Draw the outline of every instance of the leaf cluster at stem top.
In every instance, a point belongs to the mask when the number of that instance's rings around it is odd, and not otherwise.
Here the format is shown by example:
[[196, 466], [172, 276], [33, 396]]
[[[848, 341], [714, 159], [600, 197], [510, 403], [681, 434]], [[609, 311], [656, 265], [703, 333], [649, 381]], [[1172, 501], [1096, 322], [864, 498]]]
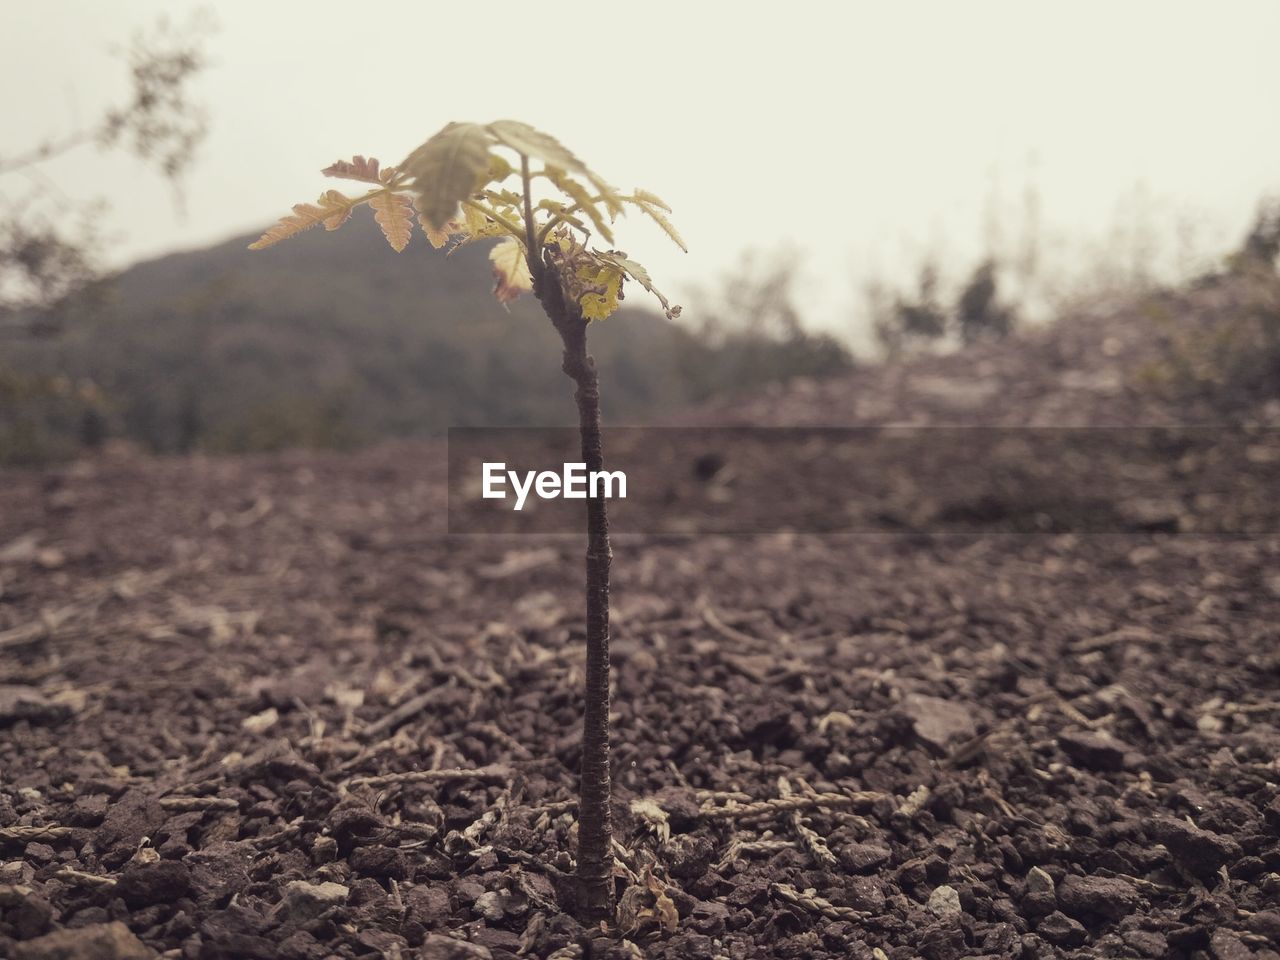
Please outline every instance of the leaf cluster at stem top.
[[[354, 198], [330, 189], [314, 204], [301, 204], [250, 247], [259, 250], [321, 223], [330, 231], [342, 226], [356, 206], [370, 204], [387, 239], [396, 250], [403, 249], [411, 236], [413, 211], [432, 246], [457, 246], [493, 237], [501, 240], [491, 253], [496, 279], [495, 294], [504, 302], [532, 287], [532, 280], [552, 264], [565, 294], [578, 304], [586, 320], [604, 319], [617, 309], [625, 279], [634, 280], [657, 297], [669, 318], [680, 313], [654, 286], [645, 268], [617, 250], [598, 250], [587, 244], [594, 235], [613, 245], [613, 225], [619, 215], [633, 208], [653, 220], [682, 249], [688, 249], [667, 216], [671, 209], [657, 196], [639, 188], [628, 194], [620, 193], [553, 137], [517, 120], [500, 120], [489, 124], [449, 123], [394, 167], [382, 167], [377, 160], [357, 156], [324, 169], [326, 175], [372, 184], [374, 189]], [[534, 199], [535, 185], [541, 181], [551, 188], [550, 195]], [[516, 154], [518, 168], [503, 154], [504, 150]]]

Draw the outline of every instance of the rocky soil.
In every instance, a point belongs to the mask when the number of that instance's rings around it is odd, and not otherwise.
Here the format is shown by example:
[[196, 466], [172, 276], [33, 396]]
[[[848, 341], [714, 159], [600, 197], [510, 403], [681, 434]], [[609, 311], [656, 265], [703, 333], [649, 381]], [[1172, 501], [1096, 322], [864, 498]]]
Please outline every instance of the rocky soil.
[[[1280, 537], [882, 533], [856, 536], [626, 537], [615, 544], [614, 711], [619, 923], [606, 937], [573, 921], [572, 854], [582, 675], [581, 545], [573, 537], [446, 537], [443, 449], [423, 444], [347, 455], [295, 454], [249, 459], [110, 459], [0, 478], [0, 958], [49, 958], [647, 957], [651, 958], [1280, 957]], [[1127, 378], [1135, 341], [1107, 317], [1086, 317], [1055, 332], [832, 384], [808, 385], [703, 417], [759, 422], [1176, 422], [1177, 410], [1146, 406]]]

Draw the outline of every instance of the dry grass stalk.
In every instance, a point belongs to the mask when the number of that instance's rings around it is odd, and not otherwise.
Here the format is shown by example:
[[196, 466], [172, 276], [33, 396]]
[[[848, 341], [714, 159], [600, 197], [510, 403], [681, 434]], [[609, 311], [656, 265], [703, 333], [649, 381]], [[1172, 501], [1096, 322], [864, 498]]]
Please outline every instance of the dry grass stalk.
[[[820, 867], [834, 868], [838, 860], [827, 845], [825, 839], [807, 824], [803, 815], [799, 810], [794, 810], [785, 815], [791, 828], [795, 832], [804, 848]], [[786, 798], [794, 795], [790, 782], [784, 777], [779, 777], [778, 784], [780, 796]]]
[[493, 783], [504, 784], [510, 781], [513, 773], [511, 769], [505, 765], [496, 764], [472, 769], [442, 769], [396, 773], [379, 776], [355, 778], [349, 782], [349, 786], [354, 787], [364, 786], [378, 788], [394, 785], [418, 783], [442, 783], [472, 780], [484, 783]]
[[20, 843], [24, 844], [33, 842], [50, 843], [70, 839], [76, 834], [73, 828], [54, 825], [49, 826], [23, 826], [0, 828], [0, 842]]
[[728, 805], [712, 809], [702, 809], [701, 816], [711, 820], [742, 820], [774, 817], [792, 811], [816, 809], [824, 811], [846, 809], [852, 807], [868, 807], [884, 798], [884, 794], [863, 791], [848, 793], [822, 793], [775, 798], [742, 805]]
[[847, 907], [839, 906], [819, 897], [812, 890], [800, 891], [791, 885], [776, 882], [769, 885], [770, 893], [785, 902], [795, 905], [833, 920], [850, 921], [856, 922], [867, 919], [871, 914]]

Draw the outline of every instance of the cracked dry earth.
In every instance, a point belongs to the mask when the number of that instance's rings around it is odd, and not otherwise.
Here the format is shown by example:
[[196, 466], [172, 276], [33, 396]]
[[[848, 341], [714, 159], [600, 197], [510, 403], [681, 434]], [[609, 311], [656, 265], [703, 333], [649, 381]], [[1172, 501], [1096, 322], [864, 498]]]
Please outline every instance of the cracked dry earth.
[[661, 958], [1280, 957], [1280, 539], [1129, 535], [624, 538], [615, 544], [614, 712], [618, 925], [608, 938], [573, 921], [571, 872], [582, 675], [581, 548], [576, 538], [445, 538], [442, 449], [426, 443], [343, 455], [295, 454], [248, 459], [112, 460], [0, 476], [0, 957], [11, 958], [638, 957]]

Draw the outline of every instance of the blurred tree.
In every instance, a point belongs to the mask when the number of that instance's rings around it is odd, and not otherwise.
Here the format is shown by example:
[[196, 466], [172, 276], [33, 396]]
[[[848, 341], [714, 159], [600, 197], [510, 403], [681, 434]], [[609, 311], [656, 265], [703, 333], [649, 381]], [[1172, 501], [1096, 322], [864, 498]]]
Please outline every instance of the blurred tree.
[[707, 297], [711, 304], [701, 312], [701, 332], [710, 341], [721, 341], [735, 334], [744, 333], [756, 337], [787, 339], [799, 335], [804, 329], [795, 301], [794, 288], [797, 281], [799, 258], [795, 251], [781, 250], [762, 258], [751, 252], [746, 253], [740, 267], [721, 279], [719, 296]]
[[977, 266], [957, 301], [955, 312], [955, 319], [961, 341], [967, 345], [984, 338], [1000, 338], [1006, 336], [1012, 331], [1015, 320], [1013, 310], [999, 303], [997, 273], [995, 260], [989, 257]]
[[1223, 267], [1190, 280], [1182, 289], [1165, 292], [1161, 298], [1153, 298], [1149, 309], [1165, 333], [1159, 340], [1163, 354], [1142, 371], [1140, 381], [1147, 387], [1180, 396], [1196, 396], [1219, 403], [1273, 401], [1280, 394], [1280, 199], [1262, 199], [1252, 225], [1237, 249], [1226, 257]]
[[1013, 331], [1018, 317], [1014, 308], [1000, 302], [997, 260], [991, 255], [977, 265], [950, 309], [943, 305], [939, 270], [935, 262], [927, 260], [920, 266], [915, 293], [893, 293], [881, 283], [872, 283], [865, 288], [864, 295], [869, 307], [875, 337], [886, 356], [894, 358], [925, 345], [949, 347], [957, 343], [968, 345], [983, 339], [1004, 337]]
[[1272, 198], [1260, 202], [1252, 228], [1246, 237], [1235, 259], [1237, 268], [1247, 265], [1259, 266], [1268, 271], [1275, 271], [1280, 252], [1280, 199]]
[[162, 18], [151, 31], [138, 33], [124, 52], [132, 90], [127, 100], [106, 110], [95, 122], [17, 153], [0, 156], [0, 186], [26, 181], [23, 192], [0, 191], [0, 335], [49, 334], [58, 328], [59, 308], [104, 277], [97, 261], [97, 239], [94, 226], [103, 209], [101, 202], [69, 200], [43, 169], [49, 161], [83, 147], [127, 150], [176, 184], [188, 168], [207, 128], [205, 111], [190, 99], [190, 81], [206, 64], [202, 45], [212, 23], [202, 11], [180, 28]]
[[722, 278], [718, 293], [703, 293], [707, 304], [699, 313], [701, 321], [696, 333], [700, 343], [681, 359], [682, 372], [690, 378], [694, 397], [700, 399], [796, 377], [828, 377], [846, 372], [854, 366], [848, 349], [833, 336], [808, 330], [796, 302], [796, 288], [800, 281], [798, 253], [782, 250], [763, 256], [747, 253], [740, 267]]
[[942, 339], [947, 331], [947, 314], [939, 299], [939, 270], [933, 261], [925, 261], [921, 266], [917, 281], [917, 292], [913, 295], [896, 295], [891, 304], [885, 305], [882, 291], [877, 288], [867, 292], [873, 308], [873, 330], [878, 343], [888, 356], [897, 356], [910, 346]]

